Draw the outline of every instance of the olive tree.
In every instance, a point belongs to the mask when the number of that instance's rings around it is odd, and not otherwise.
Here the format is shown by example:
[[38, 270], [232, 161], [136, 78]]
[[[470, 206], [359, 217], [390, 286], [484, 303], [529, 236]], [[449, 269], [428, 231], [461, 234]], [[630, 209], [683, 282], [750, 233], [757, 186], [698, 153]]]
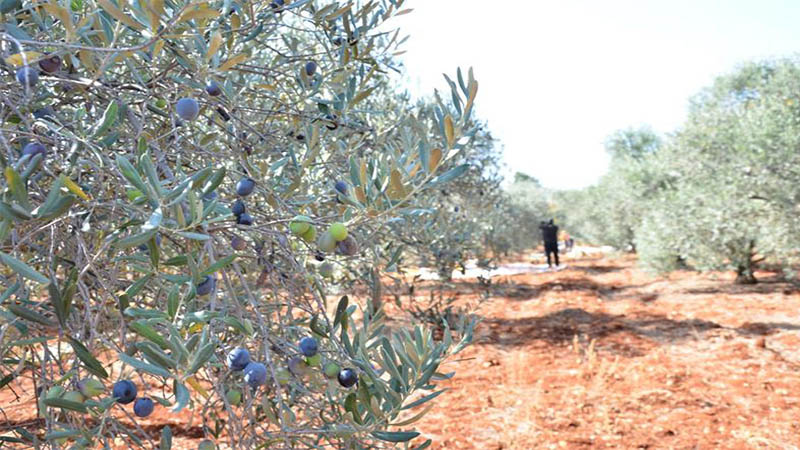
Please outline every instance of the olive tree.
[[541, 239], [539, 227], [540, 222], [547, 219], [551, 215], [549, 200], [551, 194], [537, 179], [521, 172], [516, 172], [512, 183], [505, 188], [503, 197], [498, 202], [498, 213], [492, 216], [491, 237], [492, 248], [497, 252], [502, 249], [503, 253], [524, 251], [538, 245]]
[[797, 99], [800, 94], [800, 66], [794, 58], [744, 64], [734, 72], [718, 78], [713, 85], [693, 98], [688, 119], [659, 157], [659, 171], [670, 180], [671, 187], [651, 210], [637, 239], [645, 265], [663, 270], [672, 268], [677, 263], [700, 269], [728, 269], [736, 271], [738, 282], [753, 283], [756, 264], [764, 260], [788, 268], [797, 261], [798, 236], [797, 209], [800, 198], [797, 148], [800, 143], [800, 111]]
[[454, 269], [464, 270], [469, 260], [476, 258], [482, 260], [490, 260], [488, 236], [491, 232], [491, 218], [496, 216], [503, 194], [500, 185], [501, 181], [499, 160], [500, 154], [495, 147], [495, 141], [484, 128], [480, 126], [471, 144], [449, 162], [457, 170], [463, 169], [463, 173], [447, 185], [429, 193], [424, 199], [420, 199], [419, 208], [409, 217], [392, 223], [392, 233], [402, 242], [404, 256], [403, 260], [435, 268], [442, 280], [450, 280]]
[[663, 182], [653, 169], [652, 160], [662, 145], [661, 139], [649, 127], [621, 130], [607, 138], [605, 147], [611, 158], [608, 173], [603, 176], [596, 185], [577, 191], [566, 191], [555, 194], [559, 215], [563, 216], [565, 226], [575, 235], [591, 243], [603, 245], [609, 245], [621, 250], [636, 251], [636, 233], [644, 214], [650, 206], [651, 201], [663, 186]]
[[[385, 23], [404, 11], [402, 0], [341, 2], [301, 0], [146, 1], [78, 0], [62, 4], [3, 0], [0, 44], [2, 55], [0, 161], [4, 174], [0, 202], [0, 321], [1, 387], [36, 385], [44, 425], [40, 433], [18, 433], [12, 438], [25, 445], [91, 447], [122, 439], [128, 447], [171, 447], [172, 433], [167, 425], [156, 436], [135, 422], [156, 407], [175, 413], [188, 408], [201, 415], [205, 437], [236, 447], [354, 448], [408, 442], [419, 435], [409, 427], [428, 410], [417, 408], [440, 395], [435, 382], [453, 376], [439, 372], [440, 364], [471, 341], [470, 319], [438, 340], [423, 326], [388, 331], [381, 306], [380, 274], [392, 262], [385, 249], [394, 245], [390, 223], [414, 216], [421, 201], [471, 170], [461, 155], [472, 144], [477, 126], [471, 117], [478, 86], [471, 72], [458, 72], [447, 100], [415, 105], [392, 88], [400, 34]], [[370, 274], [360, 278], [371, 293], [371, 302], [357, 297], [358, 283], [341, 273]]]

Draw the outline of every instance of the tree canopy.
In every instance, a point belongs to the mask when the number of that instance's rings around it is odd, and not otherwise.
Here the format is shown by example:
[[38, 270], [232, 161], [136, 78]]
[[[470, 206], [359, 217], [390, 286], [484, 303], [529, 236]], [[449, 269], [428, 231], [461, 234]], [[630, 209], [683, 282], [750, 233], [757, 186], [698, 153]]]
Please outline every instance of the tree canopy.
[[648, 267], [662, 271], [683, 267], [736, 270], [740, 282], [754, 282], [754, 266], [760, 262], [776, 264], [789, 270], [796, 262], [798, 244], [797, 207], [800, 196], [798, 189], [798, 139], [800, 128], [800, 63], [793, 57], [744, 64], [733, 73], [719, 77], [712, 85], [693, 97], [687, 121], [663, 142], [647, 129], [636, 131], [624, 130], [609, 137], [608, 148], [613, 157], [609, 172], [597, 185], [579, 193], [564, 194], [563, 198], [593, 206], [589, 212], [576, 210], [569, 219], [584, 237], [595, 242], [638, 251], [641, 262]]
[[468, 316], [434, 325], [445, 332], [437, 337], [427, 325], [412, 322], [402, 329], [388, 328], [382, 304], [382, 275], [432, 257], [449, 270], [473, 257], [492, 258], [492, 245], [517, 232], [514, 202], [500, 188], [499, 157], [490, 134], [473, 115], [479, 85], [472, 72], [459, 70], [443, 80], [444, 89], [416, 102], [397, 89], [394, 74], [403, 68], [397, 57], [405, 38], [391, 24], [394, 17], [408, 13], [401, 0], [342, 2], [333, 1], [231, 0], [191, 2], [168, 0], [76, 0], [65, 4], [2, 1], [0, 40], [2, 54], [0, 162], [4, 175], [0, 200], [0, 353], [3, 357], [1, 387], [30, 382], [41, 388], [40, 407], [48, 434], [15, 436], [26, 445], [54, 442], [86, 448], [123, 438], [127, 446], [170, 447], [171, 433], [167, 426], [155, 436], [132, 422], [122, 400], [139, 391], [135, 413], [154, 407], [201, 412], [204, 436], [212, 440], [224, 435], [232, 447], [361, 447], [408, 442], [419, 436], [412, 427], [438, 395], [437, 382], [454, 376], [440, 371], [440, 365], [471, 342], [474, 319]]

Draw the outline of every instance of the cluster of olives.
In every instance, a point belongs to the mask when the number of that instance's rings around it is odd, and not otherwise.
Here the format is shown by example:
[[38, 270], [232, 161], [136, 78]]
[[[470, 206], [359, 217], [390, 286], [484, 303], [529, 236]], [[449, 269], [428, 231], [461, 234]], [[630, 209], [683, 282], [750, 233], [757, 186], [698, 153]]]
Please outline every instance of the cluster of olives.
[[113, 385], [112, 395], [119, 404], [127, 404], [134, 402], [133, 410], [136, 416], [144, 418], [153, 413], [155, 404], [152, 399], [145, 397], [141, 397], [137, 398], [137, 387], [131, 380], [120, 380]]
[[[85, 379], [77, 382], [77, 390], [67, 391], [61, 386], [54, 386], [49, 389], [43, 399], [61, 399], [77, 403], [82, 403], [87, 399], [99, 396], [104, 392], [105, 387], [101, 382], [95, 379]], [[44, 404], [40, 402], [40, 408], [44, 409]]]
[[[244, 371], [244, 379], [247, 384], [253, 388], [256, 388], [265, 383], [267, 375], [266, 367], [264, 364], [252, 361], [248, 350], [241, 348], [237, 348], [228, 353], [226, 360], [228, 367], [233, 371]], [[231, 403], [239, 403], [237, 401]]]
[[[353, 369], [349, 368], [340, 369], [336, 363], [332, 362], [328, 362], [323, 369], [324, 375], [329, 378], [333, 378], [335, 376], [342, 387], [349, 388], [356, 384], [358, 380], [357, 372]], [[309, 365], [318, 365], [321, 360], [318, 350], [318, 344], [315, 338], [309, 337], [304, 337], [299, 344], [301, 351], [306, 357]]]
[[[352, 256], [358, 253], [359, 248], [357, 243], [353, 237], [349, 236], [346, 226], [340, 223], [331, 224], [328, 230], [319, 236], [311, 218], [299, 214], [292, 220], [289, 226], [291, 232], [310, 243], [316, 241], [318, 249], [324, 253], [336, 252], [343, 255]], [[243, 198], [249, 196], [254, 190], [257, 184], [251, 177], [244, 177], [236, 183], [236, 193], [240, 198], [235, 201], [231, 208], [238, 225], [251, 226], [254, 222], [253, 217], [247, 213], [247, 208]], [[175, 105], [176, 114], [182, 119], [189, 121], [196, 119], [199, 114], [199, 104], [194, 98], [180, 98]], [[216, 81], [209, 81], [205, 89], [207, 94], [212, 97], [222, 95], [222, 89]], [[244, 250], [247, 244], [246, 240], [238, 236], [234, 236], [231, 241], [231, 247], [238, 251]], [[337, 181], [334, 186], [337, 193], [343, 196], [348, 196], [348, 185], [343, 181]], [[304, 67], [306, 75], [313, 76], [317, 71], [317, 64], [310, 60]], [[336, 121], [336, 116], [325, 117], [328, 121], [328, 128], [335, 129]], [[332, 266], [325, 266], [323, 272], [328, 273], [332, 272]], [[207, 277], [203, 283], [213, 283]], [[198, 285], [198, 294], [203, 295], [200, 290]], [[208, 293], [213, 286], [209, 284]], [[279, 2], [279, 6], [283, 6], [283, 2]]]
[[[154, 410], [155, 404], [152, 399], [145, 397], [137, 397], [137, 389], [135, 384], [129, 380], [120, 380], [113, 385], [112, 392], [112, 396], [117, 403], [124, 404], [129, 404], [134, 402], [133, 410], [135, 415], [143, 418], [149, 416]], [[77, 384], [77, 390], [69, 391], [65, 391], [63, 387], [59, 386], [54, 386], [49, 389], [45, 395], [44, 399], [60, 399], [76, 403], [83, 403], [87, 399], [99, 396], [105, 391], [105, 387], [102, 382], [92, 378], [80, 380]]]
[[29, 89], [34, 87], [38, 82], [40, 73], [39, 70], [40, 70], [46, 73], [53, 73], [59, 70], [62, 62], [60, 57], [56, 55], [50, 55], [38, 61], [39, 69], [28, 65], [23, 66], [16, 71], [16, 79], [22, 86]]
[[[197, 100], [191, 97], [182, 97], [175, 104], [175, 112], [178, 117], [183, 120], [189, 122], [193, 121], [199, 117], [200, 110], [200, 106]], [[205, 90], [206, 94], [211, 97], [216, 97], [222, 95], [222, 87], [215, 80], [211, 80], [206, 83]], [[163, 109], [167, 104], [165, 100], [161, 99], [155, 105]], [[229, 115], [226, 120], [230, 119]], [[227, 116], [226, 112], [223, 116]]]
[[[232, 206], [232, 211], [237, 220], [236, 219], [237, 224], [249, 226], [254, 223], [252, 216], [246, 212], [246, 206], [243, 200], [240, 197]], [[238, 181], [236, 185], [236, 193], [241, 197], [249, 196], [254, 191], [256, 184], [252, 178], [246, 177]]]
[[[298, 376], [304, 375], [310, 366], [319, 366], [322, 361], [317, 340], [311, 337], [305, 337], [300, 340], [298, 346], [304, 358], [297, 356], [291, 358], [288, 363], [287, 368], [279, 369], [276, 373], [277, 379], [280, 384], [288, 383], [291, 375]], [[264, 364], [252, 361], [248, 349], [237, 347], [229, 352], [226, 358], [227, 365], [230, 370], [243, 372], [245, 382], [252, 388], [257, 388], [266, 382], [267, 372]], [[342, 387], [349, 388], [356, 384], [358, 380], [357, 372], [351, 368], [340, 369], [336, 363], [328, 362], [323, 369], [324, 375], [328, 378], [336, 377]], [[231, 390], [225, 395], [232, 405], [238, 405], [241, 400], [241, 393], [236, 390]]]
[[301, 238], [310, 244], [316, 240], [318, 250], [323, 253], [330, 253], [335, 251], [342, 255], [353, 256], [358, 252], [358, 246], [354, 238], [349, 235], [347, 227], [343, 224], [338, 222], [331, 224], [325, 232], [317, 236], [317, 230], [312, 219], [307, 216], [299, 215], [290, 220], [289, 227], [292, 234]]
[[[24, 66], [18, 69], [15, 74], [16, 80], [24, 87], [28, 89], [33, 88], [39, 81], [40, 70], [46, 73], [53, 73], [58, 71], [61, 66], [61, 58], [56, 55], [49, 55], [38, 61], [38, 69], [29, 65]], [[33, 141], [24, 146], [22, 152], [22, 157], [27, 156], [31, 159], [38, 155], [46, 156], [47, 150], [45, 146], [39, 142]], [[36, 110], [33, 115], [38, 118], [54, 114], [51, 107]]]

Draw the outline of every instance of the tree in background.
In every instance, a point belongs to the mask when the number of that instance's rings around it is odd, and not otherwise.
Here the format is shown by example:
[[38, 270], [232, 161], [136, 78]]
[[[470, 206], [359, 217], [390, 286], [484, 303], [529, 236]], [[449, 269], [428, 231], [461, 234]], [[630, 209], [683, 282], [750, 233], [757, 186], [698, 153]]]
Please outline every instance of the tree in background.
[[490, 133], [482, 126], [478, 126], [471, 144], [455, 157], [454, 164], [468, 169], [440, 189], [432, 190], [420, 201], [416, 210], [406, 218], [391, 222], [392, 234], [402, 243], [405, 256], [401, 261], [435, 268], [443, 280], [450, 280], [454, 269], [464, 270], [469, 259], [486, 257], [487, 249], [485, 238], [492, 217], [497, 214], [496, 208], [502, 195], [499, 167], [500, 154]]
[[544, 220], [551, 216], [549, 201], [550, 192], [546, 190], [536, 178], [517, 171], [514, 176], [514, 181], [506, 189], [507, 194], [504, 213], [497, 217], [503, 221], [494, 225], [494, 229], [511, 251], [519, 251], [538, 246], [541, 242], [541, 236], [538, 226], [540, 221]]
[[596, 185], [580, 191], [558, 193], [556, 197], [562, 210], [569, 204], [565, 219], [577, 234], [591, 241], [636, 250], [643, 265], [660, 272], [687, 267], [702, 270], [734, 270], [740, 283], [755, 283], [754, 269], [759, 262], [769, 263], [789, 271], [798, 260], [800, 230], [797, 211], [800, 204], [800, 152], [800, 63], [795, 57], [745, 64], [733, 73], [718, 78], [713, 85], [693, 97], [687, 122], [663, 143], [647, 129], [619, 131], [608, 140], [607, 148], [613, 157], [608, 172]]
[[651, 169], [650, 160], [658, 151], [662, 144], [661, 140], [650, 128], [620, 130], [607, 139], [605, 146], [611, 158], [608, 173], [602, 177], [596, 185], [580, 191], [567, 191], [556, 193], [555, 197], [559, 212], [563, 217], [565, 227], [576, 236], [594, 244], [611, 246], [621, 250], [636, 251], [636, 231], [649, 204], [661, 187], [661, 182]]
[[[671, 268], [669, 262], [679, 260], [699, 269], [730, 269], [736, 271], [738, 283], [755, 283], [754, 270], [758, 262], [767, 261], [787, 268], [797, 261], [798, 235], [797, 210], [800, 194], [797, 184], [800, 178], [798, 149], [800, 145], [800, 66], [795, 58], [770, 61], [748, 63], [733, 73], [719, 78], [692, 100], [689, 118], [660, 157], [658, 169], [673, 179], [672, 188], [651, 211], [641, 234], [645, 265], [663, 270]], [[681, 258], [665, 257], [668, 253], [678, 254]]]

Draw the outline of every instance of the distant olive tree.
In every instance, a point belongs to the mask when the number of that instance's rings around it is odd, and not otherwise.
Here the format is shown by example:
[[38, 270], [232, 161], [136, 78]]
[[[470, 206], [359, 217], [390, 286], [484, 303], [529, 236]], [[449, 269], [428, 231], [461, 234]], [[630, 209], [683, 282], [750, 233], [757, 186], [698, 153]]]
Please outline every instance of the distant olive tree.
[[[800, 196], [798, 167], [800, 142], [800, 64], [797, 59], [780, 59], [746, 64], [732, 73], [718, 78], [713, 85], [693, 98], [688, 119], [660, 159], [662, 171], [674, 176], [674, 187], [658, 208], [654, 208], [642, 234], [641, 244], [648, 247], [647, 254], [677, 251], [683, 261], [698, 269], [731, 269], [737, 272], [737, 282], [755, 283], [754, 270], [759, 262], [766, 261], [788, 268], [797, 261], [800, 241], [797, 212]], [[659, 259], [643, 258], [646, 264], [660, 268]]]
[[606, 142], [606, 150], [611, 157], [608, 173], [601, 178], [597, 184], [582, 190], [555, 193], [555, 202], [567, 228], [576, 236], [594, 244], [611, 246], [621, 250], [637, 252], [636, 232], [652, 200], [664, 186], [664, 182], [652, 165], [652, 161], [664, 142], [649, 128], [643, 127], [638, 129], [628, 129], [619, 131], [610, 136]]
[[766, 263], [791, 271], [799, 260], [800, 230], [797, 211], [800, 204], [800, 152], [800, 62], [795, 58], [746, 63], [730, 74], [722, 76], [692, 99], [687, 121], [663, 142], [647, 130], [617, 132], [606, 143], [613, 158], [608, 173], [596, 185], [581, 191], [560, 193], [557, 197], [559, 205], [569, 205], [567, 220], [577, 233], [591, 241], [636, 250], [643, 265], [658, 271], [691, 268], [702, 270], [734, 270], [740, 283], [754, 283], [757, 264]]
[[552, 214], [549, 202], [551, 194], [537, 179], [521, 172], [517, 172], [514, 177], [514, 181], [505, 189], [505, 213], [498, 216], [499, 221], [494, 226], [497, 239], [505, 243], [510, 251], [516, 252], [523, 251], [538, 246], [541, 240], [539, 223], [550, 218]]

